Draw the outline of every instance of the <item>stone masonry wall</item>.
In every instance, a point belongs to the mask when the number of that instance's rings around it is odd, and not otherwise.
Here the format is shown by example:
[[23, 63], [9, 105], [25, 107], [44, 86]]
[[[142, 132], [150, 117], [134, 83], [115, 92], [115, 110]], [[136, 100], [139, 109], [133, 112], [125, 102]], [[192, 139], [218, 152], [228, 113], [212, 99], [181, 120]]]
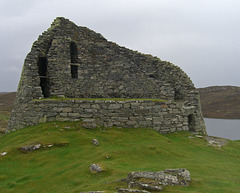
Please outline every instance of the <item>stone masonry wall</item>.
[[[22, 73], [17, 92], [14, 108], [11, 114], [8, 126], [9, 131], [22, 128], [27, 125], [37, 123], [40, 115], [52, 113], [57, 113], [50, 109], [48, 113], [40, 104], [36, 107], [42, 111], [37, 111], [33, 105], [35, 99], [39, 99], [52, 97], [79, 98], [115, 98], [136, 99], [140, 98], [149, 99], [164, 99], [173, 104], [183, 103], [184, 108], [194, 109], [190, 118], [192, 130], [206, 133], [206, 131], [200, 107], [199, 95], [189, 77], [178, 67], [169, 62], [163, 61], [158, 58], [127, 49], [105, 39], [102, 35], [87, 28], [78, 26], [67, 19], [63, 18], [56, 18], [49, 29], [41, 34], [36, 42], [34, 42], [30, 51], [25, 60]], [[59, 103], [52, 101], [46, 104], [53, 107]], [[38, 103], [47, 103], [44, 100]], [[65, 102], [69, 104], [71, 109], [72, 103]], [[35, 122], [31, 121], [28, 116], [32, 118]], [[36, 118], [31, 115], [32, 111]], [[57, 114], [55, 119], [61, 115]], [[53, 120], [48, 117], [47, 120]], [[149, 110], [149, 114], [153, 113]]]
[[166, 133], [178, 131], [187, 131], [192, 130], [191, 126], [194, 120], [189, 120], [189, 116], [193, 115], [196, 107], [185, 107], [183, 102], [166, 102], [146, 100], [129, 100], [125, 101], [111, 100], [76, 100], [72, 99], [66, 100], [47, 100], [37, 100], [29, 102], [21, 114], [21, 122], [17, 123], [20, 127], [24, 127], [50, 121], [81, 121], [83, 127], [92, 128], [104, 126], [105, 127], [113, 127], [113, 126], [125, 128], [150, 128], [158, 131], [161, 133]]

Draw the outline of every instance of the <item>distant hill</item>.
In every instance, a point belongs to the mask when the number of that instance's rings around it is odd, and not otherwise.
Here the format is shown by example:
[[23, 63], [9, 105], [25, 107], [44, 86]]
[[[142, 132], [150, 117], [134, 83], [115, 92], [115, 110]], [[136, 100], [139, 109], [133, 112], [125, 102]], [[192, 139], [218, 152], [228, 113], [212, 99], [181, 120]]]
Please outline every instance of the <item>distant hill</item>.
[[9, 111], [7, 112], [11, 111], [13, 106], [16, 95], [16, 92], [8, 92], [10, 93], [4, 92], [0, 92], [0, 111]]
[[198, 90], [200, 95], [201, 103], [203, 114], [204, 117], [211, 118], [233, 119], [240, 119], [240, 87], [232, 86], [211, 86], [213, 87], [199, 88]]
[[0, 134], [5, 132], [7, 125], [11, 110], [12, 110], [14, 102], [16, 96], [16, 92], [6, 93], [8, 92], [0, 92]]

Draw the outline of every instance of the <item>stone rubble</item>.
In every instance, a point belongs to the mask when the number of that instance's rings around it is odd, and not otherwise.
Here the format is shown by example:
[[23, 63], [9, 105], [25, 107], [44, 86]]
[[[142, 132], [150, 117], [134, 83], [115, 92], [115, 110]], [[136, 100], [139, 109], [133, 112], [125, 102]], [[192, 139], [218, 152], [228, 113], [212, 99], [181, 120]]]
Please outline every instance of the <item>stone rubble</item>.
[[205, 139], [206, 141], [207, 139], [208, 145], [215, 147], [220, 148], [228, 143], [230, 141], [227, 139], [221, 138], [210, 136], [206, 136], [204, 137]]
[[22, 152], [23, 153], [27, 153], [35, 151], [41, 149], [50, 148], [55, 146], [58, 147], [62, 147], [68, 145], [68, 143], [64, 143], [52, 144], [48, 144], [44, 145], [39, 143], [39, 144], [30, 145], [26, 146], [19, 147], [18, 150]]
[[[184, 168], [180, 168], [182, 169], [167, 169], [163, 171], [155, 172], [146, 171], [142, 172], [133, 172], [129, 173], [127, 177], [127, 181], [129, 188], [130, 189], [119, 189], [119, 192], [136, 192], [140, 191], [153, 192], [157, 192], [162, 191], [164, 186], [175, 186], [173, 185], [188, 186], [191, 181], [190, 172]], [[137, 188], [138, 189], [133, 189], [133, 188]]]
[[92, 141], [93, 145], [98, 146], [99, 145], [99, 141], [96, 139], [92, 139]]
[[118, 189], [118, 192], [121, 193], [151, 193], [149, 191], [134, 189]]
[[9, 152], [2, 152], [1, 154], [0, 152], [0, 156], [3, 156], [7, 154]]
[[89, 169], [91, 173], [98, 173], [102, 172], [102, 169], [99, 164], [91, 164]]

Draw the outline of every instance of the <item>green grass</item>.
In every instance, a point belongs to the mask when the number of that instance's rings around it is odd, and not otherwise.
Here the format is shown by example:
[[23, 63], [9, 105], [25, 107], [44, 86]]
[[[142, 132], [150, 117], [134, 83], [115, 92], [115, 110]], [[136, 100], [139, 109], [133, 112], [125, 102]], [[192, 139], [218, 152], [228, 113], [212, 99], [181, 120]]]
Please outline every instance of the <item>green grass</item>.
[[4, 111], [0, 111], [0, 132], [6, 129], [10, 114], [10, 112]]
[[[185, 132], [163, 135], [153, 130], [143, 129], [121, 129], [117, 128], [101, 129], [87, 129], [81, 128], [79, 122], [51, 122], [27, 128], [1, 136], [0, 143], [0, 153], [7, 150], [8, 154], [4, 156], [0, 156], [0, 192], [7, 193], [13, 192], [24, 193], [41, 193], [46, 192], [55, 193], [73, 193], [83, 191], [106, 190], [110, 192], [116, 192], [116, 187], [127, 187], [123, 182], [106, 183], [126, 177], [129, 172], [136, 171], [159, 171], [168, 168], [187, 168], [191, 173], [192, 182], [190, 186], [186, 187], [169, 187], [165, 188], [164, 192], [219, 193], [235, 193], [239, 192], [240, 186], [240, 141], [231, 141], [226, 146], [221, 149], [210, 147], [204, 139], [198, 138], [191, 139], [187, 137], [191, 134]], [[26, 154], [20, 152], [16, 149], [21, 146], [29, 145], [35, 143], [40, 143], [44, 144], [53, 143], [68, 143], [68, 145], [63, 147], [55, 147], [40, 150]], [[89, 165], [97, 162], [103, 166], [104, 172], [97, 174], [91, 174], [89, 171]], [[100, 146], [95, 146], [91, 143], [93, 138], [97, 138], [100, 142]], [[67, 130], [65, 127], [71, 127]]]

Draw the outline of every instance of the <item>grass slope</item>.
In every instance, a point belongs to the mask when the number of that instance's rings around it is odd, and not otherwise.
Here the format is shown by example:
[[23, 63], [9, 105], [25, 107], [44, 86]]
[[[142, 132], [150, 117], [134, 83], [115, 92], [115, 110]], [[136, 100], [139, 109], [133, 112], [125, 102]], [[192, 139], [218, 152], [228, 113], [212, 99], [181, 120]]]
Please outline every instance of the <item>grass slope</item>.
[[[167, 168], [186, 168], [191, 172], [192, 182], [190, 186], [186, 187], [169, 187], [165, 188], [164, 192], [179, 192], [204, 193], [208, 192], [213, 193], [235, 193], [239, 192], [240, 186], [240, 141], [230, 141], [226, 146], [221, 149], [210, 147], [204, 139], [200, 138], [187, 138], [190, 134], [186, 132], [164, 135], [162, 135], [153, 130], [143, 129], [121, 129], [117, 128], [101, 129], [85, 129], [81, 127], [79, 122], [52, 122], [26, 128], [15, 132], [9, 133], [1, 137], [0, 142], [0, 153], [6, 151], [9, 153], [4, 156], [0, 156], [0, 192], [7, 193], [13, 192], [24, 193], [41, 193], [45, 192], [54, 193], [76, 193], [82, 191], [107, 190], [110, 192], [116, 192], [116, 187], [127, 187], [123, 182], [105, 183], [120, 179], [125, 178], [129, 172], [136, 171], [156, 171], [163, 170]], [[63, 147], [55, 147], [39, 150], [26, 154], [17, 151], [17, 147], [29, 145], [35, 143], [40, 143], [44, 144], [55, 143], [68, 143], [68, 145]], [[97, 174], [93, 174], [89, 172], [89, 166], [94, 163], [98, 163], [104, 168], [104, 172]], [[100, 142], [100, 146], [95, 146], [91, 143], [93, 138], [97, 138]]]

